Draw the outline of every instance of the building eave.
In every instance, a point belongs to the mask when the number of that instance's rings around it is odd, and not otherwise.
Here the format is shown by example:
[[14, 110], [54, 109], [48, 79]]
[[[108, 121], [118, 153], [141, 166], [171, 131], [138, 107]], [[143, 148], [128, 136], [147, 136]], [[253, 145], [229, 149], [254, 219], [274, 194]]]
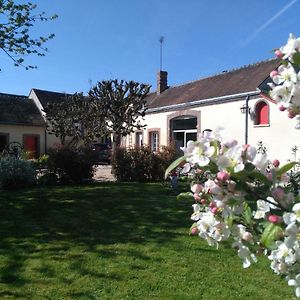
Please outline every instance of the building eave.
[[146, 114], [150, 114], [164, 112], [170, 111], [181, 110], [192, 107], [196, 106], [200, 106], [199, 107], [208, 105], [217, 104], [236, 101], [240, 101], [242, 97], [251, 96], [256, 96], [260, 95], [261, 91], [257, 89], [256, 91], [252, 91], [248, 92], [229, 95], [224, 96], [205, 99], [197, 100], [194, 101], [177, 104], [159, 107], [155, 108], [151, 108], [147, 110]]
[[11, 126], [22, 126], [35, 127], [39, 127], [44, 128], [45, 126], [45, 124], [33, 124], [18, 122], [6, 122], [0, 121], [0, 125]]

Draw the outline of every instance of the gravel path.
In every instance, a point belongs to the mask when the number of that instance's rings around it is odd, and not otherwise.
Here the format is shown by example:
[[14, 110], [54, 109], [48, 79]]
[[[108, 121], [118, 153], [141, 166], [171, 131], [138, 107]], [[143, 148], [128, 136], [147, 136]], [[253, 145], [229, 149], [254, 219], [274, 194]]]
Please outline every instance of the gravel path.
[[98, 182], [109, 181], [115, 181], [115, 179], [111, 173], [111, 165], [98, 165], [96, 168], [95, 174], [94, 176], [94, 180]]

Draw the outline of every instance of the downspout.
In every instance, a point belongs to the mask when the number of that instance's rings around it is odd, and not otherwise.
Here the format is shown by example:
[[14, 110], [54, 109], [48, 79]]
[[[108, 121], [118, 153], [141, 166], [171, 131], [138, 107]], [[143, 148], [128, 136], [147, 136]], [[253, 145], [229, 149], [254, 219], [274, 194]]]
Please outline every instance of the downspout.
[[44, 153], [47, 154], [47, 132], [45, 127], [44, 132], [44, 145], [45, 143], [44, 148]]
[[248, 144], [248, 123], [249, 107], [249, 95], [247, 95], [245, 100], [246, 106], [245, 105], [246, 110], [245, 115], [245, 144]]

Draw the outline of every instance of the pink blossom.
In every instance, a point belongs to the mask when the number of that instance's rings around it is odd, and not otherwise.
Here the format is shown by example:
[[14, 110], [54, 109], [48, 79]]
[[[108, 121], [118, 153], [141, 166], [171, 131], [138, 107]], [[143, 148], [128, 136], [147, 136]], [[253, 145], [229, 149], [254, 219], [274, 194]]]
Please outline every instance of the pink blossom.
[[206, 204], [206, 199], [201, 199], [200, 202], [203, 206], [204, 205]]
[[198, 194], [194, 194], [193, 196], [195, 200], [196, 201], [200, 201], [201, 199], [199, 195]]
[[278, 71], [274, 70], [270, 73], [270, 77], [273, 78], [273, 77], [278, 75]]
[[279, 49], [275, 51], [275, 54], [277, 58], [282, 58], [283, 56], [283, 54]]
[[212, 208], [216, 206], [215, 203], [216, 202], [210, 202], [209, 205], [210, 208]]
[[218, 212], [218, 208], [215, 206], [211, 208], [211, 212], [214, 214], [217, 214]]
[[217, 173], [217, 179], [221, 181], [227, 181], [230, 177], [229, 173], [228, 173], [224, 171], [221, 171]]
[[196, 235], [200, 232], [199, 231], [197, 227], [193, 227], [192, 229], [191, 227], [190, 234], [192, 235]]
[[281, 111], [285, 111], [286, 110], [286, 106], [285, 108], [281, 103], [279, 106], [279, 110]]
[[272, 223], [280, 223], [282, 221], [282, 217], [275, 215], [269, 215], [268, 217], [268, 221]]
[[278, 159], [276, 159], [273, 161], [273, 165], [276, 169], [280, 164], [280, 163]]
[[191, 188], [191, 189], [193, 193], [197, 193], [197, 194], [201, 192], [203, 190], [203, 186], [199, 184], [194, 184]]
[[296, 115], [294, 112], [290, 111], [288, 113], [288, 118], [293, 119]]

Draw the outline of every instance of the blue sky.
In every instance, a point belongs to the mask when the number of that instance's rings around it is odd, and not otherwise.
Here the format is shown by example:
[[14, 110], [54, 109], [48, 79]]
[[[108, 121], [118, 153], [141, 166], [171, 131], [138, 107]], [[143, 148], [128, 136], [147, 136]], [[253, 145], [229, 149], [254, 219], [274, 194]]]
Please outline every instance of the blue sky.
[[163, 69], [168, 71], [168, 82], [170, 86], [180, 84], [273, 57], [272, 49], [284, 45], [290, 32], [300, 37], [299, 17], [300, 0], [132, 0], [31, 0], [38, 5], [38, 11], [45, 11], [50, 15], [57, 13], [60, 17], [54, 21], [37, 24], [33, 30], [33, 34], [42, 35], [55, 32], [56, 37], [47, 44], [49, 51], [45, 57], [27, 56], [27, 63], [36, 64], [39, 69], [27, 71], [21, 68], [16, 68], [4, 53], [0, 54], [1, 67], [0, 80], [0, 92], [28, 95], [31, 88], [36, 88], [69, 93], [80, 92], [87, 93], [90, 87], [98, 81], [115, 78], [150, 83], [155, 90], [156, 82], [156, 74], [159, 69], [159, 37], [164, 35], [163, 54]]

